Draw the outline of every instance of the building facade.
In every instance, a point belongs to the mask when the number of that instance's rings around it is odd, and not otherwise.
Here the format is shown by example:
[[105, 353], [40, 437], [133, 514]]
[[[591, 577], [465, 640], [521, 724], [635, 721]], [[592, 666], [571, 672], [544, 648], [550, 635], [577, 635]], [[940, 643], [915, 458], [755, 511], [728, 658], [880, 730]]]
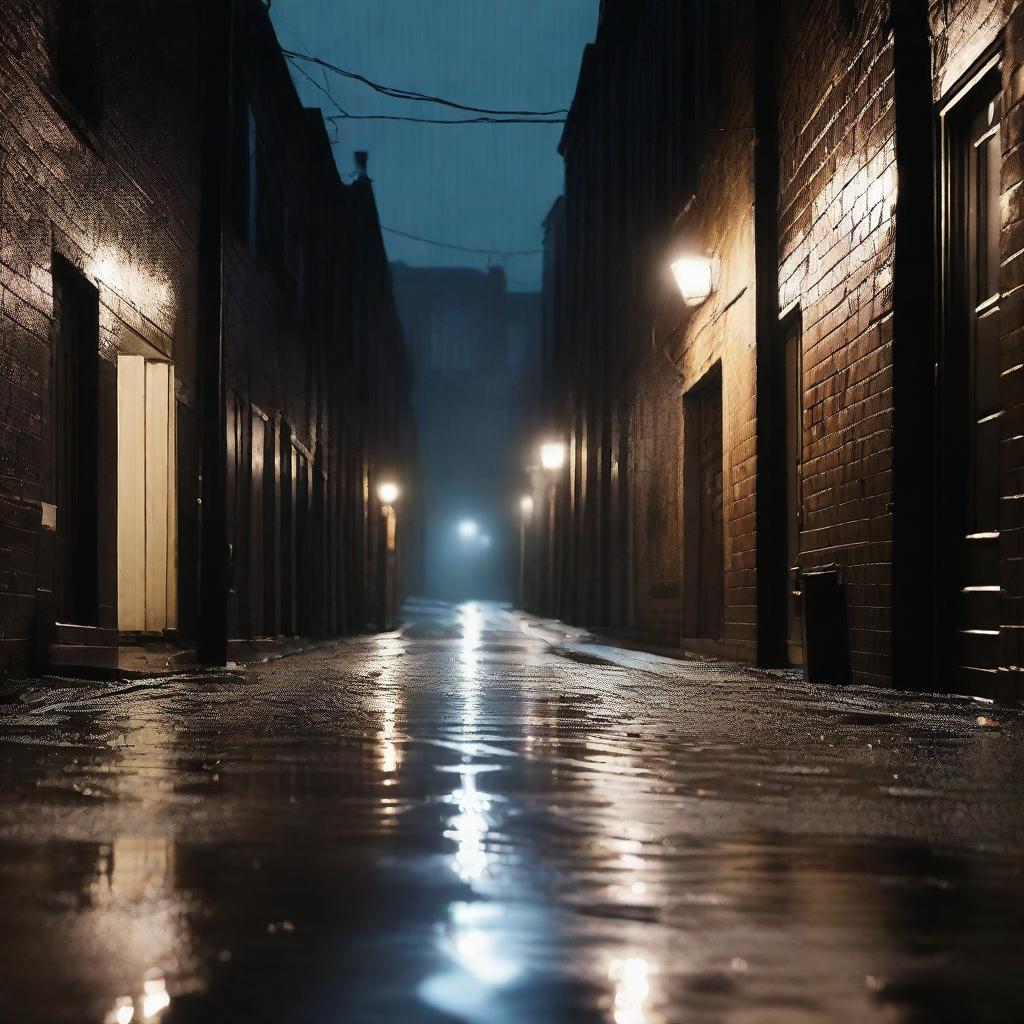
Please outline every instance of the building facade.
[[403, 346], [369, 178], [340, 182], [319, 112], [301, 108], [263, 5], [256, 0], [162, 4], [18, 0], [0, 10], [0, 257], [3, 430], [0, 561], [0, 667], [20, 671], [58, 665], [118, 669], [126, 648], [157, 641], [204, 649], [222, 661], [230, 639], [283, 636], [323, 636], [387, 623], [389, 543], [398, 543], [372, 492], [380, 477], [402, 475], [413, 442]]
[[[548, 224], [545, 431], [566, 443], [566, 468], [541, 484], [554, 490], [553, 517], [539, 516], [537, 608], [653, 641], [774, 665], [808, 663], [809, 674], [821, 676], [820, 652], [840, 652], [823, 674], [867, 682], [1014, 697], [1021, 696], [1021, 373], [1019, 142], [1022, 4], [867, 0], [820, 4], [803, 0], [623, 3], [604, 0], [597, 37], [584, 56], [577, 94], [564, 132], [565, 194]], [[685, 298], [686, 275], [707, 273], [707, 289]]]
[[421, 593], [450, 600], [481, 598], [511, 600], [516, 593], [518, 570], [518, 497], [521, 427], [536, 397], [536, 374], [540, 341], [540, 298], [537, 293], [509, 292], [503, 269], [412, 267], [397, 263], [393, 267], [396, 294], [414, 373], [414, 397], [421, 457], [421, 503], [417, 511], [424, 529]]

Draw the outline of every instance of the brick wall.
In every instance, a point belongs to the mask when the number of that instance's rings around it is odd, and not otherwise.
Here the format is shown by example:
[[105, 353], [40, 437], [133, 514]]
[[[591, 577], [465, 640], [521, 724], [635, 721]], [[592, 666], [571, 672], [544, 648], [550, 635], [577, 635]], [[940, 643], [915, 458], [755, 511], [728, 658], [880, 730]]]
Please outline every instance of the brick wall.
[[[0, 423], [0, 665], [25, 666], [38, 593], [54, 588], [45, 554], [47, 532], [41, 530], [42, 503], [54, 503], [50, 456], [51, 339], [55, 329], [51, 261], [55, 252], [69, 261], [100, 293], [101, 402], [112, 407], [117, 353], [129, 335], [140, 337], [175, 361], [181, 396], [188, 401], [194, 390], [195, 274], [200, 56], [194, 43], [200, 22], [200, 4], [147, 2], [95, 5], [96, 73], [101, 101], [99, 116], [91, 120], [60, 90], [53, 59], [54, 4], [37, 0], [11, 0], [0, 11]], [[115, 624], [116, 576], [107, 568], [100, 581], [100, 626]], [[101, 441], [101, 469], [108, 486], [117, 446], [107, 418]], [[101, 519], [100, 552], [116, 544], [116, 518]], [[165, 83], [176, 83], [171, 100]]]
[[[193, 636], [197, 601], [199, 430], [196, 371], [200, 161], [205, 47], [205, 4], [198, 2], [13, 0], [0, 10], [0, 464], [0, 668], [25, 668], [33, 636], [53, 620], [54, 533], [42, 525], [55, 500], [51, 448], [51, 361], [57, 329], [52, 280], [53, 254], [63, 258], [96, 289], [99, 299], [99, 628], [117, 637], [117, 354], [148, 346], [172, 362], [176, 378], [179, 600], [181, 633]], [[366, 175], [348, 186], [340, 181], [320, 113], [302, 109], [260, 0], [236, 0], [233, 97], [224, 273], [224, 321], [228, 415], [228, 539], [233, 551], [228, 629], [233, 637], [267, 632], [247, 616], [252, 581], [251, 437], [254, 408], [266, 415], [275, 444], [270, 471], [279, 509], [293, 448], [308, 460], [307, 498], [291, 589], [303, 603], [298, 621], [279, 617], [270, 630], [321, 635], [383, 623], [393, 611], [382, 610], [385, 525], [370, 491], [384, 475], [411, 476], [412, 432], [407, 368], [371, 183]], [[260, 144], [260, 202], [248, 204], [250, 108]], [[92, 88], [57, 71], [68, 46]], [[76, 18], [71, 34], [55, 32], [61, 8]], [[251, 234], [250, 211], [259, 211], [259, 241]]]
[[[701, 595], [690, 588], [693, 453], [687, 442], [686, 398], [710, 372], [722, 373], [725, 606], [721, 651], [772, 662], [781, 590], [779, 482], [789, 456], [780, 450], [780, 355], [784, 325], [799, 323], [799, 565], [806, 569], [838, 564], [845, 578], [853, 675], [858, 681], [928, 688], [951, 686], [945, 590], [956, 555], [947, 550], [941, 486], [944, 435], [951, 428], [942, 379], [943, 279], [932, 273], [941, 251], [938, 147], [941, 109], [987, 53], [1002, 53], [1000, 296], [1000, 378], [999, 666], [994, 691], [1019, 696], [1024, 610], [1024, 392], [1021, 115], [1024, 5], [1008, 0], [900, 0], [782, 0], [769, 4], [648, 1], [643, 4], [605, 3], [596, 42], [588, 49], [564, 139], [566, 231], [547, 302], [557, 384], [548, 405], [574, 456], [564, 477], [559, 568], [565, 600], [552, 609], [580, 621], [622, 627], [653, 641], [688, 644]], [[660, 273], [679, 248], [717, 256], [721, 274], [714, 295], [694, 310], [685, 310]], [[625, 437], [628, 459], [606, 478], [601, 448], [608, 437]], [[593, 594], [628, 590], [621, 614], [608, 616]], [[599, 544], [603, 513], [611, 516], [610, 540]], [[623, 400], [629, 413], [625, 432], [616, 416]], [[595, 127], [630, 123], [628, 134]], [[604, 567], [627, 564], [621, 579]], [[778, 106], [763, 104], [766, 88]]]
[[886, 4], [871, 1], [849, 12], [840, 5], [783, 4], [779, 52], [803, 54], [807, 59], [780, 62], [780, 307], [786, 311], [798, 304], [803, 325], [802, 356], [803, 427], [801, 564], [806, 568], [835, 562], [845, 568], [850, 608], [850, 643], [855, 674], [866, 681], [886, 681], [890, 673], [890, 627], [892, 456], [892, 314], [893, 216], [896, 188], [891, 34], [885, 29]]

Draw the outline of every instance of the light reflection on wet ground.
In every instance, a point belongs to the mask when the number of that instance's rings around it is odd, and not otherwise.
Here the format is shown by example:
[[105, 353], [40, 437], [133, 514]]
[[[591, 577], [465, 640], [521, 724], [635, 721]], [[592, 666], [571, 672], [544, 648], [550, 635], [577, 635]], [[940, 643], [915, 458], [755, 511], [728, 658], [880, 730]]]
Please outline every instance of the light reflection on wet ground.
[[350, 641], [241, 672], [119, 686], [37, 687], [0, 713], [5, 742], [0, 765], [0, 1020], [131, 1023], [137, 1021], [476, 1022], [480, 1024], [869, 1021], [1000, 1021], [1024, 1019], [1024, 771], [1024, 726], [1016, 714], [975, 704], [857, 688], [812, 690], [794, 677], [703, 661], [679, 662], [590, 643], [574, 632], [485, 606], [420, 606], [400, 634]]

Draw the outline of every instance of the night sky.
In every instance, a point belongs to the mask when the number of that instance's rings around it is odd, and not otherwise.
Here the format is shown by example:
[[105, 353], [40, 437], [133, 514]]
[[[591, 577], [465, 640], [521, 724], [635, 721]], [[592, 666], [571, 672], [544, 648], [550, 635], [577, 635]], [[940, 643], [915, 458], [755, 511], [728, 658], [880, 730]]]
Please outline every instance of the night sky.
[[[274, 0], [271, 12], [282, 47], [314, 55], [378, 82], [483, 107], [541, 111], [570, 106], [584, 45], [594, 37], [599, 0]], [[351, 174], [353, 150], [367, 149], [382, 223], [405, 232], [474, 248], [525, 250], [540, 248], [542, 219], [562, 188], [562, 165], [556, 149], [562, 126], [526, 125], [441, 126], [379, 121], [347, 122], [329, 126], [341, 172]], [[429, 117], [471, 117], [434, 105], [394, 99], [309, 64], [301, 65], [349, 114], [395, 114]], [[416, 265], [487, 266], [488, 257], [450, 251], [385, 234], [390, 258]], [[503, 260], [512, 288], [538, 289], [542, 259], [535, 255]], [[292, 69], [303, 103], [337, 114], [330, 97]]]

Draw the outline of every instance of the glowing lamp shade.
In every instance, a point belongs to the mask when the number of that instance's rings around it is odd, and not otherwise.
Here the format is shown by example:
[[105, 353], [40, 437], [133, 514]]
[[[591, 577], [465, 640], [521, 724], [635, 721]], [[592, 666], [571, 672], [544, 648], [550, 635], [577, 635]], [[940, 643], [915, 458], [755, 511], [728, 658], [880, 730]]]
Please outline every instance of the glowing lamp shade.
[[534, 510], [534, 498], [530, 495], [524, 495], [520, 501], [520, 510], [524, 518], [529, 518], [532, 514]]
[[671, 269], [680, 292], [687, 305], [698, 305], [706, 300], [714, 290], [714, 259], [702, 256], [685, 256], [677, 259], [671, 263]]
[[458, 527], [459, 536], [464, 539], [468, 540], [476, 537], [479, 531], [479, 527], [476, 521], [471, 519], [464, 519], [459, 522]]
[[391, 505], [398, 499], [400, 492], [398, 485], [393, 482], [383, 482], [378, 485], [377, 492], [379, 500], [386, 505]]
[[541, 445], [540, 452], [542, 467], [548, 471], [555, 471], [559, 470], [563, 467], [565, 460], [565, 445], [560, 442], [549, 442]]

